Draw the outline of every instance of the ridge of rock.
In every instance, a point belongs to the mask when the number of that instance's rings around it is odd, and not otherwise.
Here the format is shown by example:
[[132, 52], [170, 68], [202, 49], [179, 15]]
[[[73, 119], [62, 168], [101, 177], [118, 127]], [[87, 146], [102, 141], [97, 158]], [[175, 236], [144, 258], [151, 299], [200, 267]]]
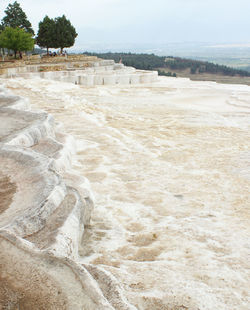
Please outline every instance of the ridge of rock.
[[[71, 168], [71, 158], [74, 153], [74, 142], [72, 137], [56, 131], [53, 117], [43, 112], [31, 112], [27, 100], [8, 94], [2, 87], [0, 97], [0, 119], [2, 120], [0, 130], [0, 182], [1, 186], [0, 215], [0, 309], [41, 310], [72, 309], [76, 310], [89, 309], [115, 309], [112, 305], [120, 303], [122, 309], [133, 309], [119, 292], [114, 303], [105, 291], [110, 282], [109, 276], [101, 271], [98, 277], [98, 267], [88, 266], [88, 268], [79, 263], [78, 245], [81, 241], [84, 229], [89, 223], [93, 206], [93, 198], [87, 180]], [[102, 285], [99, 280], [106, 277]]]

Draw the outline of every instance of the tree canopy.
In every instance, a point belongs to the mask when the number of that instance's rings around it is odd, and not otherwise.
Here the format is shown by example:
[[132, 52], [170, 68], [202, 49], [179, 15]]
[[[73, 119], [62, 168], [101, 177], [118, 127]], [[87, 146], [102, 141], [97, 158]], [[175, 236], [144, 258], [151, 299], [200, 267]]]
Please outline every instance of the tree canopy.
[[37, 44], [41, 47], [46, 47], [48, 52], [48, 48], [60, 48], [62, 53], [63, 48], [73, 46], [77, 35], [76, 31], [74, 27], [64, 14], [62, 17], [58, 17], [54, 19], [50, 19], [47, 15], [39, 24], [39, 28], [38, 33], [36, 40]]
[[63, 48], [68, 47], [70, 47], [74, 45], [75, 39], [77, 36], [76, 30], [75, 29], [72, 25], [70, 21], [66, 19], [65, 15], [61, 16], [63, 17], [57, 17], [55, 20], [56, 28], [55, 26], [56, 36], [56, 48], [60, 48], [62, 53]]
[[34, 46], [34, 40], [31, 33], [27, 33], [24, 29], [16, 28], [6, 27], [2, 32], [0, 35], [0, 46], [14, 51], [15, 57], [16, 59], [16, 55], [19, 50], [20, 55], [21, 57], [21, 52], [24, 51], [32, 50]]
[[45, 16], [43, 20], [39, 24], [39, 28], [38, 33], [36, 38], [36, 42], [40, 47], [44, 47], [47, 48], [47, 52], [48, 54], [48, 49], [54, 47], [56, 39], [55, 32], [55, 20], [53, 19], [51, 19], [47, 16]]
[[23, 29], [27, 32], [33, 35], [34, 35], [34, 31], [33, 31], [31, 23], [29, 22], [25, 13], [20, 6], [20, 5], [16, 0], [13, 4], [9, 4], [5, 11], [6, 16], [3, 17], [2, 22], [3, 26], [6, 27], [10, 27], [15, 28], [17, 27]]
[[[168, 56], [159, 56], [152, 54], [145, 54], [123, 53], [92, 53], [84, 52], [84, 54], [95, 56], [106, 59], [112, 59], [118, 62], [121, 58], [124, 65], [128, 66], [132, 66], [138, 69], [151, 70], [158, 70], [159, 74], [161, 75], [174, 76], [174, 73], [171, 73], [171, 71], [184, 70], [189, 70], [191, 74], [200, 74], [204, 73], [215, 74], [219, 74], [227, 76], [237, 76], [248, 77], [250, 76], [250, 72], [243, 70], [222, 65], [214, 64], [214, 63], [182, 58], [178, 57]], [[169, 72], [164, 72], [166, 68]]]

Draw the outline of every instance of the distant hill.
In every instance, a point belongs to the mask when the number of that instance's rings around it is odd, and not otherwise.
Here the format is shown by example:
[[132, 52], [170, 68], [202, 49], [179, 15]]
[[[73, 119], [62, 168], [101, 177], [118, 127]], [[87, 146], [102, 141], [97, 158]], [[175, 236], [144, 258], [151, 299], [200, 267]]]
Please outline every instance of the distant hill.
[[210, 62], [183, 58], [170, 56], [167, 57], [163, 56], [157, 56], [153, 54], [145, 54], [123, 53], [91, 53], [85, 52], [84, 54], [90, 55], [97, 56], [104, 59], [112, 59], [119, 63], [120, 59], [124, 65], [134, 67], [138, 69], [151, 70], [158, 70], [159, 75], [178, 76], [187, 76], [192, 78], [192, 75], [196, 75], [201, 76], [205, 74], [213, 75], [217, 75], [231, 77], [250, 77], [250, 72], [248, 71], [230, 67], [228, 66], [215, 64]]
[[34, 48], [32, 52], [34, 54], [44, 54], [48, 52], [44, 49], [38, 48]]

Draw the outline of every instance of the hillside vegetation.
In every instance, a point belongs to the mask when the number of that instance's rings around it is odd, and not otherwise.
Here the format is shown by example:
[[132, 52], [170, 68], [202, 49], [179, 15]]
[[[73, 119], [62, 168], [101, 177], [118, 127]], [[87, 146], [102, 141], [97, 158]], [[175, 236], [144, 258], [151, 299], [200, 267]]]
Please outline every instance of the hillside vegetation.
[[250, 77], [250, 72], [234, 68], [228, 66], [215, 64], [210, 62], [188, 59], [177, 57], [167, 56], [169, 57], [161, 56], [157, 56], [153, 54], [144, 54], [122, 53], [91, 53], [85, 52], [84, 54], [96, 56], [100, 58], [107, 59], [112, 59], [119, 63], [120, 59], [124, 65], [129, 66], [135, 67], [136, 69], [151, 70], [157, 70], [159, 73], [159, 75], [178, 76], [182, 76], [193, 77], [191, 76], [201, 77], [207, 75], [216, 75], [228, 77]]

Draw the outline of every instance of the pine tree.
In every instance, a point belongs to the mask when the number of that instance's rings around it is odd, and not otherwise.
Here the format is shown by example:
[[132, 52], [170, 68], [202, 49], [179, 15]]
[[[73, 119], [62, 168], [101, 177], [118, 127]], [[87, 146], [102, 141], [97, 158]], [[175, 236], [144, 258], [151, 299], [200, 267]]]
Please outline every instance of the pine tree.
[[9, 4], [5, 11], [6, 16], [2, 19], [2, 23], [4, 27], [10, 27], [15, 28], [17, 27], [25, 30], [25, 31], [34, 35], [34, 31], [33, 31], [31, 23], [29, 22], [25, 13], [20, 6], [20, 5], [16, 0], [13, 4]]
[[76, 38], [78, 34], [77, 34], [75, 29], [72, 25], [70, 21], [66, 19], [65, 15], [61, 16], [63, 17], [57, 17], [55, 20], [55, 30], [56, 38], [55, 45], [52, 47], [56, 48], [60, 48], [62, 54], [63, 48], [68, 47], [70, 47], [74, 45], [75, 39]]
[[44, 47], [47, 48], [47, 55], [48, 53], [48, 49], [54, 47], [55, 47], [55, 43], [56, 39], [55, 34], [55, 21], [47, 16], [45, 16], [43, 20], [39, 24], [39, 28], [36, 40], [36, 42], [40, 47]]

